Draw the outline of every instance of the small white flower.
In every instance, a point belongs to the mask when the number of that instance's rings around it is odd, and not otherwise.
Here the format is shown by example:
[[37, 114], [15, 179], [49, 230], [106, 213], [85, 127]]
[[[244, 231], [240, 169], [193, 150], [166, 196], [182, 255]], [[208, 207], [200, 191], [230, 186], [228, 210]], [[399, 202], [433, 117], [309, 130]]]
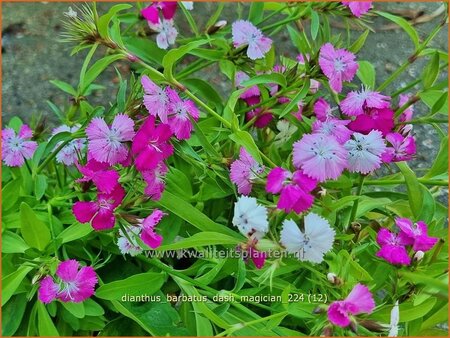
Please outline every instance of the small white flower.
[[256, 239], [260, 239], [268, 232], [269, 226], [267, 213], [267, 209], [263, 206], [258, 204], [256, 198], [244, 196], [240, 196], [235, 204], [234, 212], [234, 216], [232, 221], [233, 225], [237, 227], [243, 235], [248, 236], [253, 235]]
[[156, 24], [152, 24], [149, 20], [148, 23], [149, 27], [158, 33], [156, 37], [157, 46], [162, 49], [167, 49], [171, 45], [175, 44], [176, 38], [178, 34], [178, 30], [174, 27], [174, 23], [172, 19], [170, 20], [163, 19], [160, 23]]
[[138, 243], [136, 239], [141, 233], [141, 227], [132, 226], [126, 230], [128, 238], [124, 235], [123, 230], [119, 230], [119, 238], [117, 244], [120, 250], [123, 255], [128, 254], [135, 256], [143, 252], [143, 250]]
[[68, 12], [64, 12], [63, 14], [67, 17], [72, 18], [76, 18], [77, 16], [77, 12], [72, 9], [73, 8], [69, 6], [68, 8]]
[[422, 260], [424, 256], [424, 252], [419, 250], [419, 251], [416, 252], [414, 256], [414, 260], [418, 262]]
[[348, 168], [350, 172], [358, 172], [364, 174], [368, 174], [381, 166], [382, 161], [380, 156], [386, 151], [386, 146], [381, 132], [377, 130], [372, 130], [367, 136], [359, 133], [353, 133], [352, 138], [345, 143], [344, 147], [349, 152], [348, 163]]
[[388, 334], [389, 337], [397, 337], [398, 335], [399, 312], [399, 307], [398, 300], [397, 300], [394, 305], [393, 309], [391, 310], [390, 319], [390, 326], [389, 324], [390, 330]]
[[290, 123], [286, 120], [281, 120], [277, 122], [277, 128], [280, 132], [276, 135], [274, 143], [277, 146], [281, 146], [286, 143], [297, 130], [298, 128], [294, 125]]
[[329, 221], [314, 213], [310, 213], [304, 217], [304, 233], [300, 230], [295, 222], [291, 220], [284, 220], [281, 232], [281, 244], [285, 247], [287, 251], [294, 254], [300, 261], [309, 261], [313, 263], [322, 263], [324, 254], [332, 249], [333, 243], [335, 236], [335, 232], [330, 226]]
[[188, 10], [193, 10], [194, 4], [194, 2], [192, 1], [181, 1], [181, 2], [187, 11]]

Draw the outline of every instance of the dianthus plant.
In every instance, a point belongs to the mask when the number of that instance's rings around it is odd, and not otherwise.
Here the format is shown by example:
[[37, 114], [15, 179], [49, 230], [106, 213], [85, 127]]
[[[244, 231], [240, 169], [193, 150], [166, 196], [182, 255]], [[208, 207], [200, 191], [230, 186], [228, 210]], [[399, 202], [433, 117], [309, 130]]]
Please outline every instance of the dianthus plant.
[[[434, 48], [432, 42], [446, 24], [446, 11], [432, 20], [435, 24], [427, 36], [418, 33], [407, 19], [381, 10], [381, 3], [347, 2], [229, 3], [156, 2], [111, 5], [103, 15], [93, 3], [70, 9], [61, 16], [64, 24], [63, 41], [75, 45], [72, 54], [85, 56], [77, 86], [56, 80], [52, 82], [68, 100], [63, 108], [49, 101], [49, 110], [57, 114], [57, 125], [11, 119], [2, 131], [2, 173], [3, 335], [199, 336], [293, 336], [310, 335], [417, 336], [446, 334], [447, 310], [447, 150], [447, 51]], [[388, 76], [381, 76], [376, 54], [383, 53], [368, 41], [377, 34], [376, 21], [404, 33], [412, 54]], [[397, 81], [413, 64], [424, 68], [413, 82]], [[99, 74], [115, 74], [114, 91], [104, 91]], [[430, 154], [423, 147], [425, 136], [435, 142], [435, 151]], [[374, 59], [362, 59], [366, 49], [374, 49]]]

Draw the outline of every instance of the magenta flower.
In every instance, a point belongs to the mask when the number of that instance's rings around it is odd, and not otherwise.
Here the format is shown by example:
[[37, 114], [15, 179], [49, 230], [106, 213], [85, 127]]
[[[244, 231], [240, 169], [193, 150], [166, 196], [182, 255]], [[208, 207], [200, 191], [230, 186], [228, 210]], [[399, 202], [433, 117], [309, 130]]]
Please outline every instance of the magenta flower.
[[125, 195], [125, 191], [120, 184], [117, 184], [111, 193], [98, 193], [96, 201], [79, 201], [74, 204], [72, 209], [76, 219], [81, 223], [85, 223], [90, 222], [95, 231], [113, 228], [115, 223], [115, 218], [114, 211], [121, 203]]
[[261, 269], [264, 266], [265, 262], [267, 256], [265, 252], [259, 251], [253, 246], [251, 245], [249, 245], [247, 249], [248, 256], [250, 257], [254, 264], [257, 269]]
[[330, 86], [334, 91], [338, 93], [342, 91], [342, 85], [343, 81], [351, 81], [358, 70], [358, 65], [355, 61], [355, 55], [352, 53], [344, 49], [335, 49], [331, 43], [326, 43], [321, 47], [319, 57], [319, 64], [322, 71], [329, 80]]
[[26, 159], [31, 159], [33, 156], [35, 151], [38, 146], [37, 142], [29, 140], [32, 138], [32, 130], [26, 125], [22, 125], [17, 136], [13, 128], [6, 128], [2, 130], [2, 158], [5, 165], [12, 167], [20, 167], [24, 164]]
[[397, 218], [395, 221], [397, 226], [400, 228], [400, 233], [407, 245], [412, 245], [414, 251], [421, 251], [425, 252], [431, 250], [433, 246], [438, 242], [438, 238], [428, 236], [428, 231], [426, 223], [422, 221], [417, 221], [419, 222], [413, 224], [413, 222], [406, 218]]
[[[305, 63], [310, 61], [310, 56], [307, 52], [304, 57], [303, 54], [299, 54], [297, 55], [296, 60], [297, 60], [299, 64], [304, 65]], [[306, 59], [305, 61], [305, 57], [306, 55]]]
[[327, 101], [322, 98], [319, 98], [315, 103], [313, 109], [314, 112], [316, 116], [319, 121], [325, 121], [329, 118], [333, 118], [335, 117], [333, 113], [336, 109], [337, 108], [331, 108], [331, 107]]
[[165, 214], [161, 211], [159, 209], [155, 209], [150, 216], [146, 217], [145, 219], [141, 220], [140, 225], [142, 227], [142, 231], [140, 237], [143, 242], [147, 245], [153, 249], [158, 248], [161, 244], [163, 239], [161, 235], [157, 234], [154, 229], [161, 220]]
[[328, 179], [335, 179], [340, 176], [347, 165], [347, 153], [343, 146], [333, 137], [320, 134], [304, 134], [301, 140], [294, 143], [293, 158], [294, 167], [303, 169], [301, 170], [310, 177], [322, 182]]
[[163, 123], [167, 123], [168, 120], [167, 115], [169, 100], [166, 90], [160, 87], [153, 82], [149, 77], [144, 75], [141, 79], [141, 83], [143, 87], [144, 91], [144, 98], [143, 102], [150, 115], [155, 117], [159, 117]]
[[232, 31], [233, 43], [234, 47], [240, 47], [248, 44], [247, 53], [248, 57], [253, 60], [263, 58], [266, 53], [270, 50], [272, 44], [272, 40], [264, 36], [260, 30], [254, 26], [251, 22], [243, 20], [239, 20], [232, 24]]
[[376, 108], [372, 108], [370, 109], [365, 109], [364, 114], [359, 115], [349, 124], [349, 128], [354, 131], [364, 134], [368, 134], [371, 130], [377, 130], [381, 131], [384, 136], [392, 130], [394, 126], [394, 112], [389, 108], [378, 109]]
[[92, 181], [100, 192], [108, 194], [112, 192], [118, 183], [119, 178], [119, 174], [114, 170], [108, 168], [110, 168], [109, 164], [102, 162], [98, 162], [94, 159], [92, 159], [84, 166], [79, 165], [77, 161], [75, 163], [79, 171], [83, 174], [82, 178], [76, 180], [76, 182], [87, 182]]
[[159, 162], [156, 168], [142, 172], [142, 175], [147, 185], [144, 191], [146, 195], [148, 195], [152, 200], [157, 201], [161, 198], [161, 196], [165, 189], [165, 177], [168, 171], [168, 168], [164, 162]]
[[363, 174], [367, 174], [379, 168], [382, 162], [381, 157], [386, 150], [386, 146], [380, 131], [374, 130], [367, 135], [365, 135], [358, 133], [354, 133], [351, 139], [345, 143], [344, 147], [348, 152], [348, 169], [352, 172], [358, 172]]
[[256, 117], [256, 119], [254, 123], [254, 126], [258, 128], [265, 128], [273, 119], [273, 114], [270, 112], [266, 111], [262, 108], [257, 108], [253, 110], [246, 113], [246, 120], [249, 121], [254, 118]]
[[111, 165], [113, 165], [126, 160], [128, 153], [128, 148], [125, 143], [132, 140], [135, 134], [134, 129], [134, 121], [125, 114], [120, 114], [115, 117], [110, 128], [102, 118], [97, 117], [92, 119], [86, 130], [87, 137], [89, 141], [88, 146], [89, 155], [97, 161], [100, 162], [105, 162]]
[[385, 163], [405, 161], [411, 160], [416, 153], [416, 147], [415, 140], [413, 136], [404, 136], [398, 133], [388, 133], [385, 138], [388, 143], [390, 143], [391, 147], [387, 147], [385, 152], [382, 155], [382, 159]]
[[168, 95], [169, 99], [169, 110], [170, 118], [168, 123], [171, 129], [174, 134], [179, 140], [188, 139], [190, 138], [193, 129], [193, 125], [191, 119], [198, 121], [199, 116], [199, 112], [194, 102], [190, 100], [182, 100], [177, 93], [177, 92], [169, 88], [167, 88]]
[[366, 313], [370, 314], [375, 307], [375, 303], [372, 295], [368, 288], [364, 285], [358, 283], [354, 287], [348, 296], [344, 300], [331, 303], [328, 309], [328, 318], [331, 323], [338, 326], [343, 327], [349, 326], [351, 322], [350, 315], [357, 315], [362, 313]]
[[[406, 122], [411, 121], [414, 113], [414, 110], [413, 105], [412, 105], [403, 111], [399, 117], [399, 121], [402, 122]], [[406, 94], [400, 94], [399, 97], [399, 107], [401, 107], [407, 103], [411, 96], [412, 95]]]
[[341, 144], [343, 144], [350, 139], [351, 134], [352, 136], [352, 131], [347, 128], [347, 125], [352, 121], [346, 120], [341, 120], [333, 118], [330, 118], [325, 121], [316, 120], [313, 124], [312, 131], [313, 129], [313, 133], [316, 133], [328, 136], [332, 136]]
[[176, 38], [178, 36], [178, 32], [174, 25], [173, 20], [169, 20], [163, 19], [158, 24], [154, 24], [149, 21], [148, 20], [148, 24], [150, 28], [158, 33], [156, 37], [157, 46], [161, 49], [167, 49], [171, 45], [175, 44]]
[[[78, 155], [84, 150], [86, 141], [83, 137], [82, 139], [75, 139], [71, 141], [65, 146], [60, 150], [56, 156], [56, 160], [58, 163], [62, 163], [68, 166], [76, 163], [78, 159]], [[80, 125], [76, 125], [72, 127], [66, 125], [62, 125], [52, 130], [52, 136], [64, 132], [68, 132], [73, 133], [79, 130]], [[61, 145], [63, 141], [59, 141], [55, 146], [55, 149]]]
[[[240, 99], [241, 98], [245, 100], [250, 98], [254, 99], [254, 97], [257, 97], [259, 102], [260, 92], [259, 87], [256, 85], [249, 87], [245, 92], [240, 95]], [[235, 75], [235, 83], [236, 87], [241, 88], [245, 88], [242, 84], [242, 82], [249, 80], [250, 78], [247, 74], [241, 71], [237, 71]], [[251, 104], [250, 104], [247, 102], [249, 105], [253, 105]]]
[[161, 11], [164, 19], [169, 20], [173, 19], [177, 8], [177, 2], [167, 1], [163, 1], [159, 2], [154, 2], [149, 6], [148, 6], [141, 11], [142, 16], [148, 21], [153, 24], [158, 24], [160, 21], [159, 12]]
[[382, 258], [388, 262], [395, 265], [409, 265], [411, 261], [405, 246], [411, 243], [406, 235], [402, 233], [396, 234], [391, 232], [386, 228], [381, 228], [377, 235], [377, 243], [381, 246], [380, 250], [376, 254], [376, 256]]
[[241, 146], [240, 151], [239, 159], [235, 160], [231, 165], [230, 169], [230, 173], [231, 181], [237, 185], [239, 194], [248, 195], [251, 193], [252, 187], [252, 183], [264, 170], [264, 166], [261, 165]]
[[132, 151], [136, 158], [135, 163], [137, 170], [141, 171], [152, 170], [156, 168], [160, 162], [172, 155], [173, 151], [173, 147], [169, 142], [170, 137], [171, 139], [172, 134], [170, 126], [166, 124], [155, 125], [155, 119], [153, 116], [149, 116], [136, 134], [132, 144]]
[[364, 88], [360, 91], [352, 91], [348, 93], [345, 99], [340, 103], [340, 107], [343, 113], [349, 116], [357, 116], [363, 114], [365, 109], [369, 108], [373, 108], [382, 109], [389, 108], [390, 104], [390, 97], [381, 94]]
[[287, 170], [277, 166], [276, 168], [272, 169], [267, 178], [266, 191], [275, 194], [281, 193], [276, 208], [284, 210], [288, 213], [292, 211], [299, 213], [309, 209], [313, 205], [314, 198], [311, 192], [317, 187], [317, 181], [311, 178], [299, 171], [294, 172], [293, 174]]
[[359, 18], [360, 17], [368, 12], [372, 7], [372, 1], [342, 1], [342, 5], [349, 7], [349, 8], [353, 15]]
[[40, 286], [38, 292], [38, 297], [41, 302], [46, 303], [50, 303], [56, 298], [64, 302], [73, 302], [77, 303], [82, 302], [90, 297], [94, 294], [94, 288], [98, 281], [96, 274], [93, 268], [89, 266], [80, 268], [79, 262], [73, 259], [70, 259], [59, 263], [56, 273], [57, 280], [56, 283], [52, 276], [47, 276], [40, 282]]

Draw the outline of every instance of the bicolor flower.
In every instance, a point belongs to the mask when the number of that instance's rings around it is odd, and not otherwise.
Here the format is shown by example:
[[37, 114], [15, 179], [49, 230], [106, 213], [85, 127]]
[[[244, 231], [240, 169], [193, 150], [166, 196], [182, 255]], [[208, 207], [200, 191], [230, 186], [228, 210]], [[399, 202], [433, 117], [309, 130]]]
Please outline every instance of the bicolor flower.
[[385, 163], [405, 161], [411, 160], [416, 153], [416, 147], [415, 140], [413, 136], [404, 136], [398, 133], [388, 133], [385, 138], [390, 145], [382, 155], [382, 159]]
[[374, 130], [367, 135], [365, 135], [358, 133], [353, 133], [352, 138], [343, 145], [348, 152], [348, 167], [349, 171], [363, 174], [367, 174], [379, 168], [382, 162], [381, 156], [386, 150], [386, 146], [380, 131]]
[[343, 144], [350, 139], [351, 134], [352, 136], [352, 131], [347, 128], [347, 125], [352, 121], [348, 120], [342, 120], [334, 118], [329, 118], [324, 121], [317, 120], [313, 123], [312, 130], [314, 134], [320, 134], [333, 137], [341, 144]]
[[169, 102], [169, 98], [166, 90], [160, 87], [153, 82], [149, 77], [144, 75], [141, 79], [141, 83], [143, 87], [144, 91], [144, 98], [143, 102], [150, 115], [155, 117], [159, 117], [163, 123], [167, 123], [168, 120], [167, 115]]
[[95, 231], [113, 228], [115, 223], [115, 218], [114, 211], [121, 203], [125, 195], [125, 191], [120, 184], [117, 184], [111, 193], [98, 193], [96, 201], [78, 201], [73, 206], [73, 212], [76, 219], [81, 223], [85, 223], [90, 222]]
[[405, 218], [397, 218], [395, 221], [396, 225], [400, 228], [400, 233], [407, 245], [412, 245], [414, 251], [421, 251], [425, 252], [431, 250], [433, 246], [438, 242], [438, 238], [428, 236], [428, 231], [427, 226], [425, 222], [421, 221], [414, 223], [409, 219]]
[[242, 234], [248, 237], [252, 237], [256, 239], [260, 239], [268, 232], [269, 226], [267, 209], [263, 206], [257, 203], [256, 198], [244, 196], [240, 196], [234, 206], [234, 215], [232, 221], [233, 225], [237, 227]]
[[264, 166], [259, 164], [245, 149], [241, 146], [240, 151], [239, 159], [235, 160], [231, 165], [230, 170], [230, 177], [232, 182], [236, 184], [238, 189], [238, 193], [244, 195], [248, 195], [251, 193], [253, 181], [264, 171]]
[[331, 323], [338, 326], [343, 327], [347, 327], [351, 322], [350, 316], [359, 314], [364, 313], [370, 314], [375, 307], [375, 303], [372, 295], [368, 288], [364, 285], [358, 283], [354, 287], [348, 296], [343, 300], [339, 301], [335, 301], [331, 303], [328, 309], [328, 318]]
[[302, 261], [307, 261], [318, 264], [322, 262], [324, 254], [331, 250], [332, 248], [335, 236], [335, 232], [331, 227], [328, 221], [322, 217], [314, 213], [310, 213], [304, 217], [304, 231], [301, 231], [297, 225], [293, 220], [285, 220], [280, 234], [280, 239], [281, 243], [286, 249], [290, 253], [294, 254], [296, 258]]
[[136, 157], [135, 164], [137, 170], [141, 171], [152, 170], [156, 168], [160, 162], [172, 155], [173, 151], [173, 147], [169, 141], [172, 135], [172, 132], [170, 126], [166, 124], [162, 124], [156, 125], [154, 116], [149, 116], [145, 121], [137, 133], [133, 140], [132, 147], [132, 152]]
[[248, 57], [253, 60], [263, 58], [266, 53], [270, 50], [272, 44], [272, 40], [264, 36], [261, 31], [250, 22], [244, 20], [240, 20], [232, 23], [232, 33], [233, 43], [234, 47], [240, 47], [248, 44], [247, 53]]
[[[62, 163], [68, 166], [76, 163], [78, 159], [78, 155], [84, 150], [86, 141], [84, 138], [78, 138], [71, 141], [65, 146], [60, 150], [56, 156], [56, 160], [58, 163]], [[64, 132], [68, 132], [73, 133], [79, 130], [80, 126], [81, 125], [77, 124], [72, 127], [66, 125], [62, 125], [56, 128], [52, 132], [52, 136]], [[63, 141], [60, 141], [55, 145], [55, 149], [61, 145]]]
[[275, 194], [280, 194], [276, 208], [284, 210], [288, 213], [292, 211], [300, 213], [308, 209], [312, 206], [315, 197], [310, 193], [317, 187], [317, 181], [309, 177], [299, 170], [293, 173], [292, 173], [286, 169], [280, 167], [276, 167], [270, 171], [267, 178], [266, 191]]
[[123, 255], [128, 254], [134, 257], [143, 252], [143, 250], [140, 246], [138, 242], [136, 237], [140, 236], [142, 229], [141, 227], [131, 226], [126, 229], [126, 236], [122, 230], [119, 230], [119, 237], [117, 243], [118, 247], [120, 251]]
[[162, 236], [155, 232], [155, 228], [164, 216], [165, 215], [160, 209], [155, 209], [149, 216], [144, 219], [140, 220], [139, 224], [142, 230], [140, 237], [143, 242], [151, 248], [154, 249], [158, 248], [161, 245], [163, 238]]
[[119, 176], [118, 172], [112, 169], [109, 169], [110, 165], [104, 162], [98, 162], [94, 159], [90, 159], [86, 165], [82, 166], [75, 162], [78, 169], [83, 176], [82, 178], [76, 180], [76, 182], [87, 182], [92, 181], [100, 192], [108, 194], [112, 192], [117, 185], [118, 184]]
[[167, 1], [163, 1], [159, 2], [154, 2], [149, 6], [140, 11], [142, 15], [149, 23], [156, 24], [160, 23], [160, 10], [164, 19], [169, 20], [173, 19], [177, 8], [177, 2]]
[[335, 49], [331, 43], [326, 43], [321, 47], [319, 57], [319, 64], [322, 71], [328, 79], [331, 87], [334, 91], [338, 93], [342, 91], [342, 83], [345, 81], [351, 81], [354, 77], [358, 69], [358, 64], [356, 63], [354, 54], [344, 49]]
[[304, 134], [301, 140], [294, 143], [293, 158], [294, 167], [302, 169], [304, 173], [320, 182], [322, 182], [328, 179], [335, 179], [340, 176], [347, 165], [347, 153], [343, 146], [333, 137], [321, 134]]
[[169, 88], [167, 88], [168, 95], [169, 99], [169, 111], [170, 117], [168, 123], [174, 135], [180, 140], [189, 139], [191, 135], [193, 129], [193, 125], [191, 119], [198, 121], [199, 116], [199, 112], [194, 102], [190, 100], [182, 100], [177, 93], [177, 92]]
[[407, 237], [402, 233], [396, 234], [387, 229], [388, 228], [383, 228], [378, 231], [377, 237], [377, 242], [380, 246], [380, 250], [376, 254], [376, 256], [382, 258], [388, 262], [395, 265], [410, 265], [411, 261], [405, 246], [408, 245], [409, 241]]
[[132, 140], [135, 134], [134, 129], [134, 122], [131, 118], [124, 114], [118, 114], [115, 117], [111, 126], [108, 126], [103, 118], [96, 117], [92, 119], [86, 130], [87, 137], [89, 142], [88, 147], [89, 155], [97, 161], [100, 162], [105, 162], [111, 165], [119, 163], [126, 160], [129, 152], [126, 144], [124, 143]]
[[12, 167], [21, 167], [25, 162], [25, 160], [32, 158], [38, 146], [37, 142], [31, 140], [32, 136], [32, 131], [29, 126], [24, 124], [20, 128], [19, 133], [16, 135], [15, 131], [11, 128], [6, 128], [2, 130], [2, 159], [5, 165]]
[[343, 113], [349, 116], [356, 116], [360, 115], [364, 113], [365, 109], [371, 108], [382, 109], [389, 108], [390, 104], [390, 97], [383, 95], [378, 92], [372, 91], [363, 87], [361, 91], [352, 91], [348, 93], [345, 99], [341, 101], [340, 106]]
[[343, 5], [348, 7], [354, 16], [358, 17], [359, 18], [363, 15], [367, 13], [372, 7], [372, 1], [342, 1]]
[[63, 302], [73, 302], [77, 303], [82, 302], [92, 296], [94, 293], [95, 286], [98, 281], [96, 274], [93, 268], [89, 266], [81, 267], [78, 261], [71, 259], [59, 263], [56, 273], [56, 280], [51, 276], [46, 276], [40, 283], [38, 294], [39, 300], [44, 303], [50, 303], [57, 298]]
[[161, 196], [165, 189], [165, 177], [168, 171], [168, 168], [165, 163], [162, 161], [157, 164], [157, 167], [151, 170], [147, 170], [142, 172], [142, 176], [147, 184], [144, 190], [145, 194], [149, 196], [152, 200], [157, 201], [161, 198]]

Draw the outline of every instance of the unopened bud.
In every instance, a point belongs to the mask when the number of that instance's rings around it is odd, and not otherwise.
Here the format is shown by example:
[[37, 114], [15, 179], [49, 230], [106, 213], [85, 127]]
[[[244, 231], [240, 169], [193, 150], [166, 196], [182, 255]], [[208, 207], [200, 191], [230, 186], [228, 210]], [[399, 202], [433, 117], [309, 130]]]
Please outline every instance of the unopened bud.
[[370, 331], [375, 332], [381, 332], [385, 331], [385, 327], [377, 322], [372, 320], [361, 320], [360, 319], [359, 324]]
[[359, 233], [361, 230], [361, 224], [357, 222], [353, 222], [351, 225], [352, 230], [356, 233]]
[[136, 56], [132, 54], [128, 53], [127, 54], [127, 59], [131, 62], [138, 62], [139, 60], [140, 59]]
[[357, 333], [357, 323], [353, 320], [351, 320], [350, 325], [349, 324], [351, 330], [353, 331], [351, 332]]
[[330, 272], [330, 273], [327, 274], [327, 278], [329, 282], [335, 285], [341, 285], [342, 283], [342, 279], [338, 277], [335, 273]]
[[328, 337], [333, 335], [333, 330], [332, 326], [326, 326], [323, 330], [321, 336], [325, 336]]
[[207, 34], [213, 34], [221, 29], [227, 25], [227, 21], [225, 20], [221, 20], [217, 22], [213, 25], [211, 26], [207, 29]]
[[314, 307], [313, 314], [320, 314], [325, 312], [325, 309], [323, 307], [319, 306], [315, 308]]
[[414, 256], [414, 260], [418, 262], [422, 260], [424, 256], [424, 252], [419, 250], [419, 251], [416, 252]]

